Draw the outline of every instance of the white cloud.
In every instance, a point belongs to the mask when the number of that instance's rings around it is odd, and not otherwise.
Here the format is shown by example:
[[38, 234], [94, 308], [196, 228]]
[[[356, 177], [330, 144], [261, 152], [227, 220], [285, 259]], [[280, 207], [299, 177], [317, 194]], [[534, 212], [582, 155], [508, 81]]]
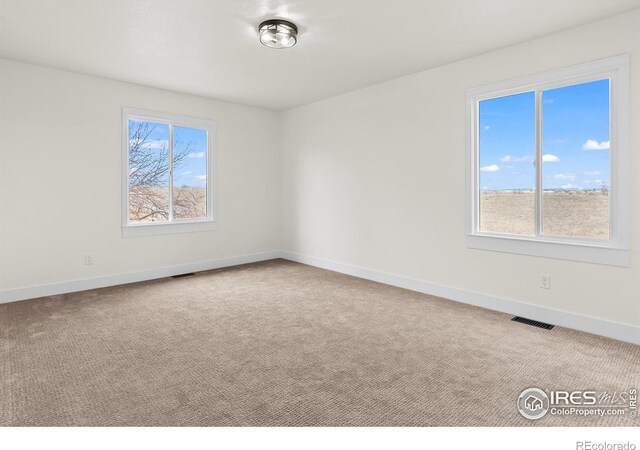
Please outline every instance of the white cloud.
[[597, 140], [589, 139], [583, 144], [583, 145], [582, 149], [586, 151], [593, 150], [609, 150], [610, 146], [610, 141], [604, 141], [598, 142]]
[[179, 175], [179, 176], [183, 176], [188, 175], [192, 173], [191, 171], [183, 171], [185, 172], [181, 172]]
[[168, 148], [168, 140], [164, 139], [143, 141], [139, 139], [129, 139], [129, 148], [139, 146], [145, 149], [164, 149]]
[[574, 174], [569, 173], [563, 174], [565, 173], [560, 173], [553, 176], [555, 177], [553, 178], [561, 180], [575, 181], [576, 179], [576, 175]]
[[490, 130], [490, 125], [485, 125], [484, 128], [485, 132], [486, 131]]
[[494, 164], [492, 165], [484, 166], [480, 168], [481, 171], [486, 172], [496, 172], [500, 170], [500, 168], [498, 165]]
[[207, 177], [206, 175], [196, 175], [194, 178], [198, 180], [205, 181], [206, 181]]
[[148, 148], [159, 149], [164, 149], [168, 147], [168, 140], [164, 139], [165, 140], [157, 140], [149, 141], [148, 146]]
[[203, 151], [199, 152], [193, 152], [188, 154], [187, 156], [190, 158], [195, 158], [200, 159], [205, 157], [205, 152]]
[[542, 159], [544, 163], [545, 162], [559, 162], [560, 160], [556, 155], [550, 154], [544, 154]]
[[588, 176], [595, 176], [600, 175], [600, 172], [598, 171], [585, 171], [584, 174]]
[[517, 163], [518, 162], [523, 162], [531, 160], [530, 156], [526, 155], [525, 156], [517, 157], [508, 154], [500, 158], [500, 161], [504, 163], [511, 162]]
[[595, 181], [594, 179], [594, 183], [599, 184], [604, 184], [604, 181], [600, 179], [596, 179]]
[[562, 185], [562, 189], [571, 189], [576, 187], [577, 186], [570, 184], [572, 183], [569, 183]]

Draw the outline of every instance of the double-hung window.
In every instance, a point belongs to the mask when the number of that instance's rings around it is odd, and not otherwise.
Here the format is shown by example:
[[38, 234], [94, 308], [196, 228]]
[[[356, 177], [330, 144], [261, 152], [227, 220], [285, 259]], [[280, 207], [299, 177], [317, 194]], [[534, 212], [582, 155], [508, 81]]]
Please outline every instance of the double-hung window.
[[214, 143], [214, 122], [203, 119], [196, 119], [123, 107], [123, 237], [210, 230], [215, 229], [213, 177]]
[[628, 121], [628, 57], [623, 56], [572, 67], [521, 79], [467, 90], [469, 145], [467, 245], [473, 248], [622, 266], [628, 265], [628, 212], [627, 195], [629, 187], [627, 149]]

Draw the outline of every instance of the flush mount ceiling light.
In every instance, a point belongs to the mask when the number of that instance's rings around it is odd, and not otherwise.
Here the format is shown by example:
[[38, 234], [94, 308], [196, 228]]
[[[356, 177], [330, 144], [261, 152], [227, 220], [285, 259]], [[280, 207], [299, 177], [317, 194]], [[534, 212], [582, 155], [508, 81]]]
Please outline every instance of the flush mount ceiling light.
[[267, 47], [279, 49], [291, 47], [296, 44], [297, 40], [298, 29], [296, 25], [288, 21], [279, 19], [273, 19], [262, 22], [259, 26], [258, 29], [260, 36], [260, 42]]

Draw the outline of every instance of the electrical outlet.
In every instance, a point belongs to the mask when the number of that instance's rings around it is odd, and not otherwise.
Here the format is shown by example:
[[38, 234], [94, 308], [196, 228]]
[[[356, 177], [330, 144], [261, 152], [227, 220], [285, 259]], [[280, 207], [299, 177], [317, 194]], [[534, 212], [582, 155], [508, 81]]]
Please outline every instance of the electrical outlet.
[[550, 275], [548, 274], [540, 274], [539, 277], [539, 285], [541, 289], [549, 289], [551, 288], [550, 281]]
[[85, 265], [92, 265], [93, 263], [93, 255], [91, 254], [85, 254]]

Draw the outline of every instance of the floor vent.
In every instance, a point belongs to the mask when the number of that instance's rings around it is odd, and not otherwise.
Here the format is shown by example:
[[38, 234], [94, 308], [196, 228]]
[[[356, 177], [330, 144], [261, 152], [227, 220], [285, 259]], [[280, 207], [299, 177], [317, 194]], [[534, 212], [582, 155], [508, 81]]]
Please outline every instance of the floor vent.
[[178, 278], [182, 278], [186, 277], [193, 276], [196, 274], [194, 273], [183, 273], [185, 274], [174, 275], [176, 276], [171, 276], [171, 278], [178, 279]]
[[511, 320], [521, 323], [540, 328], [548, 330], [554, 329], [554, 325], [551, 325], [546, 323], [540, 322], [533, 320], [516, 316]]

